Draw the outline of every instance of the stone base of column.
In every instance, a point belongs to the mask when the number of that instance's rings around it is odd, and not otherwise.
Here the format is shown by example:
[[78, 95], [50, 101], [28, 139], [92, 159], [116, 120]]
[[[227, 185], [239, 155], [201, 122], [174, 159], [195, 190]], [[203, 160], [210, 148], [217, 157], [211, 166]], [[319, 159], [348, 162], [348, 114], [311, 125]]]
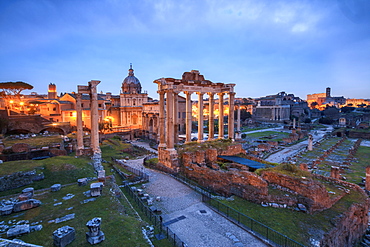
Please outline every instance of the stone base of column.
[[179, 165], [178, 156], [177, 150], [173, 149], [163, 149], [159, 151], [159, 153], [158, 168], [170, 173], [178, 173], [180, 169]]
[[95, 170], [98, 171], [104, 170], [103, 166], [101, 164], [102, 160], [101, 155], [101, 153], [94, 153], [91, 158], [92, 162], [93, 160], [93, 165]]
[[242, 138], [241, 137], [241, 133], [240, 132], [236, 132], [235, 135], [235, 140], [241, 140]]

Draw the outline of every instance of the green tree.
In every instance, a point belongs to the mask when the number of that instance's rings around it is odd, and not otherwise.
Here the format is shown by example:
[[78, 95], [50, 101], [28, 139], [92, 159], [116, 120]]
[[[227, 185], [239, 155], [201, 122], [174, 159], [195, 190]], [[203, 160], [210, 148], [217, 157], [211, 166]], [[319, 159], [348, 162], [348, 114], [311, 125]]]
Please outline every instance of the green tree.
[[27, 83], [20, 81], [16, 81], [18, 82], [1, 82], [0, 84], [0, 88], [5, 96], [9, 96], [13, 95], [15, 96], [19, 96], [22, 91], [25, 90], [29, 90], [33, 89], [33, 86]]

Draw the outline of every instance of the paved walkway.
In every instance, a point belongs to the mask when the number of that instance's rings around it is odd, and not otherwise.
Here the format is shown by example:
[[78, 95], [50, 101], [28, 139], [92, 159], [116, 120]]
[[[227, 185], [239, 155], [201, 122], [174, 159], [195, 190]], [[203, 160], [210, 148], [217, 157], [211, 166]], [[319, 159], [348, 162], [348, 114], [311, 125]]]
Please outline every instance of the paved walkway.
[[158, 154], [158, 151], [150, 147], [149, 143], [145, 142], [135, 141], [131, 141], [131, 144], [144, 148], [153, 153]]
[[178, 237], [190, 247], [214, 247], [223, 246], [221, 247], [248, 246], [268, 246], [260, 240], [229, 221], [212, 210], [205, 204], [201, 202], [201, 195], [185, 185], [169, 176], [154, 170], [142, 167], [143, 158], [136, 160], [129, 160], [125, 163], [136, 168], [142, 169], [150, 175], [150, 182], [147, 182], [145, 192], [152, 197], [161, 196], [161, 201], [155, 202], [155, 206], [162, 210], [163, 223], [169, 227]]
[[[289, 147], [283, 147], [283, 149], [269, 156], [266, 160], [267, 161], [274, 163], [281, 163], [287, 158], [293, 156], [301, 150], [306, 148], [308, 145], [308, 141], [305, 141], [298, 143]], [[310, 132], [310, 134], [312, 134], [314, 143], [322, 139], [326, 133], [331, 132], [333, 127], [329, 127], [325, 130], [327, 131], [315, 130]]]

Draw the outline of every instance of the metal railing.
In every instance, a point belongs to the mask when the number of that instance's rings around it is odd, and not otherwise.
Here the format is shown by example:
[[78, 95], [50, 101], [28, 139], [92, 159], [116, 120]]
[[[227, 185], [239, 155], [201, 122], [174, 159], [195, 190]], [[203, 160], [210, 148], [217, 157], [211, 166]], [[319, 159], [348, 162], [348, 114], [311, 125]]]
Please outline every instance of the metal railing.
[[[133, 200], [136, 204], [140, 210], [149, 220], [159, 232], [159, 235], [164, 237], [168, 239], [172, 246], [177, 247], [187, 247], [187, 245], [174, 233], [168, 227], [163, 225], [162, 217], [151, 210], [149, 206], [145, 204], [143, 200], [139, 198], [139, 196], [132, 189], [128, 183], [126, 186], [122, 187], [126, 192]], [[120, 162], [116, 159], [112, 159], [112, 161], [123, 166], [129, 171], [141, 177], [144, 182], [149, 182], [149, 175], [137, 169], [126, 165], [122, 162]], [[120, 176], [124, 179], [126, 179], [125, 175], [124, 175], [116, 170]]]
[[163, 226], [162, 217], [154, 212], [145, 204], [143, 200], [141, 200], [137, 194], [132, 190], [130, 186], [125, 186], [124, 189], [130, 196], [135, 202], [141, 211], [149, 220], [159, 232], [159, 236], [160, 235], [168, 239], [172, 244], [172, 246], [179, 247], [187, 247], [187, 245], [174, 233], [167, 226]]
[[238, 211], [222, 203], [218, 200], [221, 196], [216, 196], [211, 194], [206, 188], [201, 187], [191, 180], [187, 178], [180, 175], [175, 176], [171, 176], [189, 186], [200, 193], [202, 196], [202, 201], [210, 206], [214, 210], [244, 229], [250, 231], [260, 238], [267, 240], [271, 244], [275, 246], [288, 247], [303, 247], [305, 246], [291, 239], [285, 235], [278, 232], [269, 227]]
[[140, 179], [146, 181], [148, 182], [149, 180], [149, 175], [143, 171], [141, 170], [127, 165], [123, 162], [119, 160], [112, 158], [112, 161], [116, 164], [118, 164], [122, 166], [128, 171], [142, 178]]

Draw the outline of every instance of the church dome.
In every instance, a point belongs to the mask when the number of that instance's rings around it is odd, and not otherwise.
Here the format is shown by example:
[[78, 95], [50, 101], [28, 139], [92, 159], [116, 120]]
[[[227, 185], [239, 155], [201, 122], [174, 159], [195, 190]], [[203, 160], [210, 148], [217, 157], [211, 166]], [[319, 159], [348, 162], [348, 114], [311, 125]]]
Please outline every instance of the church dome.
[[122, 92], [125, 93], [141, 93], [141, 85], [139, 79], [134, 76], [134, 71], [132, 68], [132, 64], [130, 64], [130, 67], [128, 75], [123, 81], [122, 86]]

